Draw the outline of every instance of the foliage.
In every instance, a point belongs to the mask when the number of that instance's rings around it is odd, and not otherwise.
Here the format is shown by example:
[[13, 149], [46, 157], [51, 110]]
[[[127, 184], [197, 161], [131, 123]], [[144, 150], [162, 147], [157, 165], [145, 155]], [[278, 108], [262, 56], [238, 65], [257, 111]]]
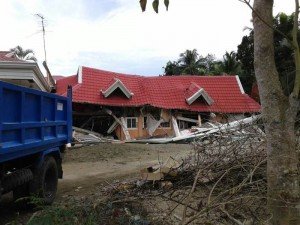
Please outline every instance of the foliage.
[[180, 75], [181, 73], [181, 69], [178, 62], [174, 61], [173, 62], [169, 61], [168, 61], [165, 67], [163, 67], [164, 71], [166, 76], [176, 75]]
[[166, 76], [177, 75], [212, 75], [229, 74], [233, 75], [234, 74], [240, 74], [241, 68], [240, 64], [237, 60], [236, 53], [231, 51], [230, 53], [226, 52], [224, 56], [222, 61], [216, 59], [214, 55], [210, 54], [204, 57], [199, 54], [196, 49], [192, 50], [187, 50], [179, 55], [179, 59], [176, 61], [168, 61], [164, 69], [164, 73]]
[[[295, 67], [293, 51], [288, 41], [279, 32], [274, 32], [274, 37], [275, 59], [276, 66], [279, 73], [279, 77], [285, 94], [288, 95], [291, 93], [295, 78]], [[241, 43], [238, 47], [237, 56], [237, 60], [241, 61], [242, 77], [242, 81], [246, 87], [250, 88], [255, 80], [254, 69], [254, 35], [252, 30], [248, 35], [244, 36]], [[283, 13], [279, 13], [274, 19], [274, 28], [284, 33], [287, 37], [291, 37], [291, 33], [293, 28], [293, 18], [294, 14], [288, 15]], [[300, 39], [298, 37], [298, 43], [300, 43]]]
[[34, 53], [32, 49], [24, 49], [20, 46], [16, 46], [15, 48], [10, 49], [11, 53], [12, 51], [16, 57], [23, 60], [30, 61], [37, 61], [37, 60], [34, 55]]
[[188, 74], [193, 75], [200, 74], [200, 72], [199, 70], [202, 66], [202, 62], [200, 57], [199, 59], [199, 55], [196, 49], [192, 49], [194, 50], [187, 50], [179, 55], [180, 56], [178, 62], [179, 66], [181, 69], [181, 74]]
[[169, 60], [164, 68], [164, 73], [166, 76], [177, 75], [200, 75], [207, 74], [210, 68], [213, 68], [213, 64], [215, 61], [215, 59], [213, 55], [208, 55], [205, 57], [199, 56], [199, 55], [196, 49], [192, 49], [194, 50], [187, 50], [179, 55], [179, 59], [176, 61], [170, 62]]
[[229, 54], [227, 51], [223, 57], [223, 60], [221, 64], [221, 69], [224, 73], [229, 74], [237, 74], [240, 69], [240, 64], [237, 60], [236, 53], [232, 51]]
[[238, 45], [238, 50], [236, 56], [237, 60], [241, 63], [241, 74], [240, 78], [243, 85], [247, 93], [250, 93], [252, 86], [255, 81], [254, 66], [254, 44], [253, 31], [251, 31], [249, 35], [244, 36], [240, 45]]
[[[276, 66], [278, 71], [280, 80], [285, 94], [288, 95], [292, 92], [294, 84], [295, 76], [295, 66], [293, 49], [288, 42], [283, 36], [276, 32], [274, 34], [275, 60]], [[274, 27], [279, 30], [285, 34], [292, 40], [292, 34], [294, 14], [287, 15], [283, 13], [279, 13], [274, 19]], [[299, 34], [300, 32], [298, 28], [298, 43], [300, 43]]]
[[[159, 5], [159, 0], [153, 0], [152, 5], [153, 8], [156, 13], [158, 13], [159, 9], [158, 11]], [[146, 10], [147, 2], [147, 0], [140, 0], [140, 5], [143, 12]], [[166, 8], [166, 10], [168, 10], [169, 4], [169, 0], [164, 0], [164, 4]]]
[[114, 202], [110, 198], [105, 201], [95, 202], [94, 198], [91, 199], [87, 198], [82, 201], [72, 200], [63, 205], [49, 206], [43, 206], [41, 211], [36, 212], [29, 220], [26, 225], [96, 225], [100, 224], [115, 225], [149, 225], [149, 222], [143, 219], [146, 215], [140, 203], [129, 203], [125, 201], [120, 203], [118, 201]]
[[201, 75], [205, 74], [209, 75], [213, 75], [217, 74], [215, 70], [216, 69], [218, 64], [219, 64], [219, 60], [218, 62], [213, 54], [208, 54], [208, 55], [204, 57], [200, 56], [199, 60], [200, 62], [201, 67], [200, 68], [200, 73]]
[[64, 225], [68, 225], [79, 224], [75, 222], [78, 220], [73, 209], [68, 209], [57, 207], [49, 207], [45, 208], [42, 214], [32, 217], [27, 224], [28, 225], [54, 225], [59, 224]]

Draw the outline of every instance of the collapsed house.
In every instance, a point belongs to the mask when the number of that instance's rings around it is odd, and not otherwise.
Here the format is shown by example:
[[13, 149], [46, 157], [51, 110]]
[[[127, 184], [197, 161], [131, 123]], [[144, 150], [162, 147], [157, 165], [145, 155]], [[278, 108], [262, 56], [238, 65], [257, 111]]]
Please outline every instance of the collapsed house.
[[193, 127], [202, 127], [207, 122], [212, 121], [222, 123], [226, 123], [238, 119], [242, 119], [246, 115], [257, 114], [260, 110], [260, 105], [245, 93], [238, 76], [153, 76], [149, 77], [134, 75], [123, 74], [85, 67], [79, 67], [77, 74], [72, 76], [62, 78], [56, 81], [56, 89], [58, 94], [65, 95], [69, 84], [73, 87], [73, 122], [74, 126], [92, 130], [102, 134], [114, 136], [120, 140], [131, 140], [158, 137], [177, 137], [182, 135], [188, 129], [193, 129]]

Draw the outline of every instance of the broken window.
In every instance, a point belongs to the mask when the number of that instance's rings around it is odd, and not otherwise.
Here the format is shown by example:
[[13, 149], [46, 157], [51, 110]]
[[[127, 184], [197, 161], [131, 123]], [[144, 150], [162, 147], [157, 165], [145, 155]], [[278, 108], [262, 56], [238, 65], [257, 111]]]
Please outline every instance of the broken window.
[[[170, 128], [171, 126], [170, 121], [166, 121], [168, 122], [160, 122], [159, 125], [158, 129], [159, 127], [164, 128]], [[158, 115], [151, 115], [152, 118], [155, 122], [156, 123], [161, 120], [160, 116]], [[148, 128], [147, 123], [147, 117], [145, 117], [147, 116], [143, 117], [143, 128], [146, 129]]]
[[127, 123], [127, 127], [128, 129], [133, 128], [137, 128], [137, 118], [135, 117], [127, 117], [126, 119]]
[[143, 117], [143, 128], [146, 129], [147, 127], [147, 117]]
[[188, 122], [179, 120], [178, 122], [178, 126], [180, 130], [188, 129], [189, 127], [189, 126]]
[[170, 128], [170, 122], [162, 122], [160, 125], [161, 127], [166, 128]]

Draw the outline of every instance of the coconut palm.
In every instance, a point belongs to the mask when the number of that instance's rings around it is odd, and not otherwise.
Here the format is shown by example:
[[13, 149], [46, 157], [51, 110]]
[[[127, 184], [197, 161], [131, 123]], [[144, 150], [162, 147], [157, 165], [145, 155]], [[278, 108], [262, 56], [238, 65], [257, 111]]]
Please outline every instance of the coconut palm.
[[187, 50], [184, 52], [180, 54], [180, 57], [178, 61], [182, 70], [183, 73], [193, 75], [200, 74], [199, 69], [200, 67], [201, 69], [201, 62], [199, 59], [199, 55], [196, 49], [192, 49], [194, 50]]
[[10, 49], [11, 53], [12, 51], [16, 57], [23, 60], [30, 61], [34, 61], [36, 62], [37, 60], [34, 55], [34, 54], [33, 50], [29, 49], [24, 49], [20, 46], [16, 46], [15, 48]]
[[238, 74], [241, 70], [240, 64], [237, 60], [236, 53], [232, 51], [233, 52], [228, 53], [227, 51], [223, 57], [223, 60], [221, 65], [221, 69], [224, 73], [229, 74]]

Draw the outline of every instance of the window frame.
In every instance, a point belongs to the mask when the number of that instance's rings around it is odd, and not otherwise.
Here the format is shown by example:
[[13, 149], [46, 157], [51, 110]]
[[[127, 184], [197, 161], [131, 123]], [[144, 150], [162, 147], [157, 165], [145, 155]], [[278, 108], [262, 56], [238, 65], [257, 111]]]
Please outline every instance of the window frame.
[[[126, 125], [128, 130], [133, 130], [138, 129], [138, 118], [136, 117], [126, 117]], [[135, 120], [135, 127], [132, 127], [132, 121]], [[128, 120], [130, 120], [130, 127], [128, 127]]]

